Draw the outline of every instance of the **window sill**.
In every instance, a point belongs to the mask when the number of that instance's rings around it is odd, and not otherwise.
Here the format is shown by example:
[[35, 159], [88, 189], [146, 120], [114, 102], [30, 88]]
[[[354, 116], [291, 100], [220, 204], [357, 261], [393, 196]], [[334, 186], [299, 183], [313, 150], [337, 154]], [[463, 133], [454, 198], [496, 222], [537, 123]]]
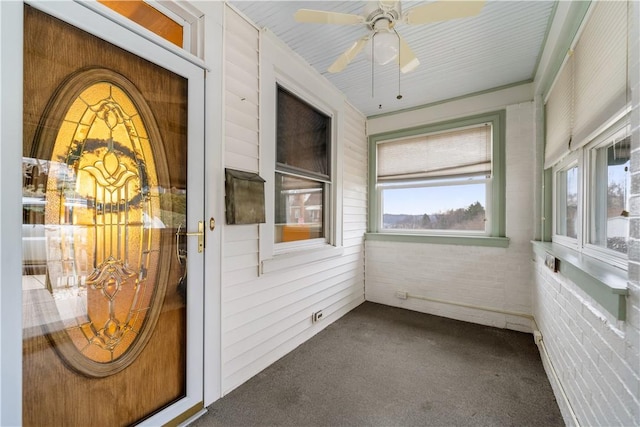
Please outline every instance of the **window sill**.
[[582, 254], [575, 250], [550, 242], [532, 241], [534, 253], [544, 259], [548, 253], [560, 261], [558, 267], [558, 272], [572, 281], [595, 300], [618, 320], [624, 321], [626, 317], [626, 297], [628, 293], [627, 285], [628, 277], [627, 272], [595, 258]]
[[387, 233], [365, 233], [365, 240], [416, 243], [437, 244], [458, 245], [471, 246], [496, 247], [505, 248], [509, 246], [510, 239], [506, 237], [470, 236], [464, 236], [444, 235], [440, 236], [430, 235], [406, 234]]
[[285, 253], [276, 255], [272, 258], [261, 261], [261, 274], [265, 274], [285, 269], [288, 269], [311, 263], [342, 256], [344, 251], [342, 247], [337, 247], [329, 245], [324, 245], [319, 247], [300, 249], [293, 252]]

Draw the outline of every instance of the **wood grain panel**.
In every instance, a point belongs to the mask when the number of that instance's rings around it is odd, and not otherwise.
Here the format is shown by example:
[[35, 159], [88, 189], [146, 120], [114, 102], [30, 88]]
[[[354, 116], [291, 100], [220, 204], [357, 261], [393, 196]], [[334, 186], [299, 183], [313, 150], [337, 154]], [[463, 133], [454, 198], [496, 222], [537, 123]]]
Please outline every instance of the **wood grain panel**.
[[[185, 395], [186, 387], [186, 311], [184, 298], [177, 285], [181, 270], [172, 256], [166, 296], [158, 322], [149, 342], [139, 357], [125, 371], [100, 379], [84, 377], [71, 369], [61, 360], [47, 337], [32, 319], [25, 319], [24, 324], [36, 324], [25, 333], [23, 343], [23, 425], [28, 426], [57, 425], [72, 426], [103, 425], [107, 426], [130, 425]], [[30, 7], [25, 5], [24, 114], [23, 154], [28, 157], [43, 150], [35, 145], [39, 124], [52, 122], [41, 120], [56, 89], [74, 73], [94, 67], [109, 68], [126, 77], [139, 89], [151, 109], [162, 135], [165, 151], [170, 162], [168, 174], [159, 178], [162, 188], [186, 189], [187, 134], [187, 84], [186, 80], [142, 59]], [[167, 228], [162, 231], [168, 236], [162, 240], [173, 242], [174, 229]], [[35, 301], [29, 290], [25, 292], [24, 302]], [[36, 305], [24, 309], [25, 316], [33, 315]], [[174, 247], [168, 246], [165, 250], [174, 251]]]
[[[187, 105], [187, 85], [185, 80], [158, 66], [88, 34], [74, 27], [27, 6], [25, 10], [24, 44], [25, 48], [24, 71], [25, 78], [24, 93], [24, 137], [23, 154], [27, 157], [31, 155], [37, 127], [54, 90], [60, 86], [67, 78], [79, 70], [95, 67], [102, 67], [115, 70], [133, 83], [143, 95], [152, 110], [162, 134], [167, 156], [175, 164], [186, 165], [187, 147], [186, 125]], [[172, 167], [170, 175], [170, 182], [159, 183], [166, 188], [174, 187], [181, 189], [186, 188], [186, 178], [181, 168]]]

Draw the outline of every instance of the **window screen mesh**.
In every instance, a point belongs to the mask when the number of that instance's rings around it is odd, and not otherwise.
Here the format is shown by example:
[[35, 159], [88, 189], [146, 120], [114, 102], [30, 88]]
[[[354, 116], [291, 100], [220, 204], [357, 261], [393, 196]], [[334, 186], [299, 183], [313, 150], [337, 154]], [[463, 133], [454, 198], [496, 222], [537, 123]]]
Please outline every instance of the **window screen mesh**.
[[277, 170], [291, 170], [325, 178], [329, 177], [329, 139], [331, 127], [331, 119], [283, 89], [278, 87], [277, 114]]
[[378, 181], [418, 180], [467, 176], [491, 175], [491, 149], [492, 131], [490, 123], [474, 127], [435, 134], [426, 135], [382, 143], [378, 144], [377, 169]]

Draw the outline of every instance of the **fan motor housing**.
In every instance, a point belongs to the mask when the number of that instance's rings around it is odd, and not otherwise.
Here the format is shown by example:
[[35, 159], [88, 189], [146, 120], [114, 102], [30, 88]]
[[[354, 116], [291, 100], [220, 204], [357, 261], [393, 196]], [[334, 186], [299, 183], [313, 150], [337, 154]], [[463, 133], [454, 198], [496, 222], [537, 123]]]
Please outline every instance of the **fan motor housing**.
[[401, 6], [400, 1], [379, 1], [377, 2], [368, 2], [367, 6], [365, 6], [364, 13], [366, 20], [367, 26], [370, 30], [374, 30], [376, 22], [382, 19], [389, 21], [389, 28], [393, 27], [396, 21], [400, 19], [401, 15]]

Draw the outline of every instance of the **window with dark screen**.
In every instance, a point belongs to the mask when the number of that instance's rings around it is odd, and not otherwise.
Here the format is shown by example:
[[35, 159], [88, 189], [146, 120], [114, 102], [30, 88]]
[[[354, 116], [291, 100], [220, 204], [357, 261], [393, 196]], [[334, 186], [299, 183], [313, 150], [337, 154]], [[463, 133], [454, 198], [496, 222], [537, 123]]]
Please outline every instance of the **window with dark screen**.
[[326, 234], [325, 217], [327, 189], [331, 182], [330, 157], [331, 135], [331, 118], [278, 85], [277, 104], [275, 195], [275, 243], [324, 238]]

